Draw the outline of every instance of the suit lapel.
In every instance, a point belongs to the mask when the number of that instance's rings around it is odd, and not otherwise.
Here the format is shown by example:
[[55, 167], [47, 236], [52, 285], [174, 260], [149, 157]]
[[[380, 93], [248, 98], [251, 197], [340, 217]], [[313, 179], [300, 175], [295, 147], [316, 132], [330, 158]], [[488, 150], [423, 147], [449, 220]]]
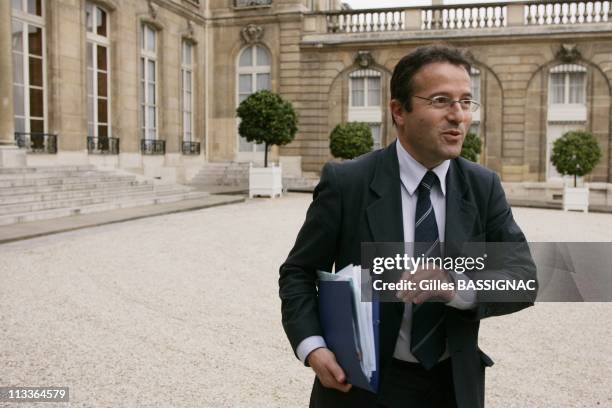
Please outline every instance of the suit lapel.
[[452, 160], [446, 180], [447, 186], [446, 209], [445, 241], [446, 245], [446, 254], [451, 255], [448, 250], [469, 241], [474, 231], [474, 224], [478, 213], [476, 207], [472, 202], [468, 200], [468, 185], [461, 170], [457, 165], [456, 160]]
[[402, 215], [401, 190], [401, 183], [399, 175], [399, 166], [396, 149], [396, 144], [392, 143], [382, 154], [379, 158], [376, 168], [374, 177], [370, 185], [370, 189], [375, 193], [375, 200], [368, 206], [366, 211], [369, 228], [374, 242], [403, 242], [404, 237]]

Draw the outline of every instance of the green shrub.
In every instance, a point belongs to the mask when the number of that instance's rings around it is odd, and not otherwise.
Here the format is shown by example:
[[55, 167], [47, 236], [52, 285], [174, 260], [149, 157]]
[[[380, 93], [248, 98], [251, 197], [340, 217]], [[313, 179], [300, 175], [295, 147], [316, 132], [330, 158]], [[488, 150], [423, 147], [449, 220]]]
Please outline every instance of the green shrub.
[[297, 131], [297, 116], [291, 103], [283, 100], [279, 95], [266, 90], [262, 90], [254, 93], [247, 97], [239, 106], [236, 111], [238, 116], [241, 120], [239, 127], [239, 134], [249, 142], [261, 143], [265, 143], [265, 155], [264, 159], [265, 167], [267, 167], [268, 145], [285, 145], [293, 140]]
[[602, 155], [601, 149], [595, 137], [590, 132], [586, 131], [575, 130], [566, 133], [554, 142], [552, 152], [551, 161], [561, 175], [574, 175], [574, 187], [576, 187], [576, 180], [577, 176], [583, 176], [591, 172], [601, 159]]
[[482, 147], [482, 143], [480, 139], [475, 133], [468, 132], [465, 137], [460, 155], [466, 159], [473, 162], [477, 162], [478, 156], [481, 152]]
[[366, 153], [372, 150], [373, 143], [373, 139], [370, 127], [365, 122], [349, 122], [339, 124], [334, 128], [330, 135], [330, 149], [333, 156], [337, 158], [351, 159]]

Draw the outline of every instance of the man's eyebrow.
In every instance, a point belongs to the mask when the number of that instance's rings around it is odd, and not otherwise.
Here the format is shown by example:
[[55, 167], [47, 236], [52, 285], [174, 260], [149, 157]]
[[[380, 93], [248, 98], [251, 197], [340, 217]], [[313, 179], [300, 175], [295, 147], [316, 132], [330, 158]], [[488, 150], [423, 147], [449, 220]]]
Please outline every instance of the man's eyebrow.
[[[436, 92], [432, 93], [427, 97], [432, 98], [438, 96], [443, 96], [447, 97], [452, 98], [451, 94], [447, 92]], [[473, 97], [471, 92], [466, 92], [461, 95], [461, 99], [466, 99], [464, 98], [472, 99]]]

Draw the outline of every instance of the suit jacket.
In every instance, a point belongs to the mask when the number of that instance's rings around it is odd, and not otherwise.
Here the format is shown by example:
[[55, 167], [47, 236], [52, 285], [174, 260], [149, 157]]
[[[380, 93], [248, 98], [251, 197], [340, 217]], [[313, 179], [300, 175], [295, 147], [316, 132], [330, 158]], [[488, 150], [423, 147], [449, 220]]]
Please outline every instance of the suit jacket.
[[[312, 335], [322, 335], [317, 305], [316, 270], [332, 270], [332, 264], [338, 270], [351, 263], [357, 265], [361, 263], [361, 242], [403, 242], [401, 187], [396, 147], [393, 142], [388, 147], [342, 163], [328, 163], [324, 166], [303, 226], [299, 232], [294, 246], [285, 262], [280, 268], [279, 286], [282, 303], [282, 323], [294, 351], [302, 340]], [[445, 243], [459, 243], [472, 241], [513, 242], [525, 242], [525, 237], [515, 222], [498, 177], [494, 172], [461, 158], [451, 160], [447, 179]], [[479, 319], [491, 316], [512, 313], [533, 304], [534, 297], [524, 301], [500, 303], [478, 301], [476, 308], [467, 311], [446, 307], [446, 324], [449, 351], [451, 355], [456, 397], [459, 408], [484, 407], [484, 368], [493, 364], [492, 360], [478, 348]], [[381, 382], [384, 381], [385, 370], [392, 358], [404, 309], [392, 303], [381, 303], [380, 348]], [[360, 389], [344, 394], [324, 387], [315, 379], [310, 406], [351, 406], [364, 405]], [[535, 267], [527, 250], [513, 255], [501, 270], [487, 272], [490, 278], [535, 279]], [[453, 255], [453, 245], [447, 245], [446, 255]]]

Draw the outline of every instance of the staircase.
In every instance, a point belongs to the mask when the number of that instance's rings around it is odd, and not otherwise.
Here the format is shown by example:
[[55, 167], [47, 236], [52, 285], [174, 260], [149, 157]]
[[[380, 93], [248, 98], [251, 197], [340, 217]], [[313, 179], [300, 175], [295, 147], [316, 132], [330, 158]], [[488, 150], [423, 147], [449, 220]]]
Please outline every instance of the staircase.
[[208, 197], [208, 193], [195, 191], [191, 188], [180, 185], [157, 185], [151, 180], [135, 175], [118, 171], [103, 171], [89, 166], [68, 166], [9, 168], [0, 168], [0, 225], [7, 225], [47, 219], [133, 207], [175, 202], [184, 200]]
[[302, 177], [283, 177], [283, 187], [285, 190], [299, 192], [313, 192], [315, 188], [319, 181], [320, 176], [315, 172], [302, 172]]
[[209, 191], [221, 191], [225, 190], [230, 191], [243, 191], [248, 190], [249, 163], [227, 162], [221, 163], [208, 163], [204, 164], [196, 176], [191, 180], [190, 185], [199, 189], [203, 189]]

